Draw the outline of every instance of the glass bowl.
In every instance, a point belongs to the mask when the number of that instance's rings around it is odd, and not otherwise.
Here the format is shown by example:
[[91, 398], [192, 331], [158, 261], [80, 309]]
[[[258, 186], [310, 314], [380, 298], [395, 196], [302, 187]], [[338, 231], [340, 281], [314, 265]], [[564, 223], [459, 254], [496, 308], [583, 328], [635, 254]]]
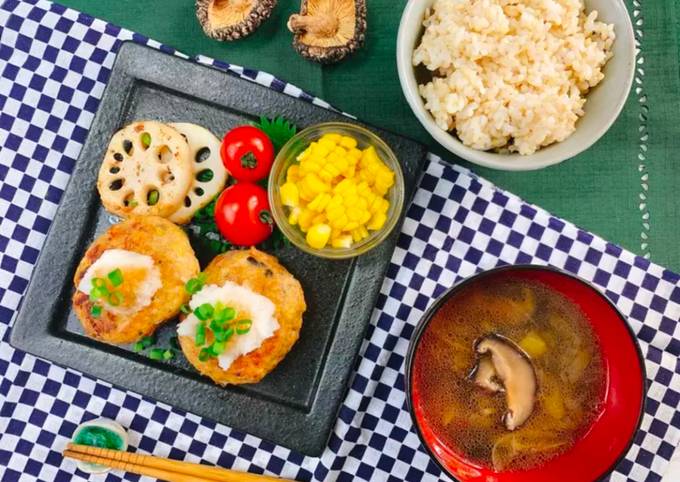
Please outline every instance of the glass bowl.
[[[333, 259], [344, 259], [354, 257], [367, 252], [382, 242], [395, 227], [403, 209], [405, 188], [403, 174], [399, 161], [387, 144], [369, 130], [354, 124], [339, 122], [330, 122], [315, 125], [302, 130], [286, 143], [276, 157], [269, 177], [268, 192], [269, 201], [275, 222], [284, 235], [296, 246], [303, 251], [313, 255]], [[288, 221], [289, 208], [281, 203], [280, 188], [286, 180], [287, 168], [296, 163], [298, 155], [314, 141], [329, 132], [354, 137], [357, 141], [359, 150], [373, 146], [381, 160], [395, 173], [395, 183], [385, 195], [390, 204], [385, 224], [381, 229], [369, 232], [368, 236], [359, 242], [355, 242], [348, 248], [335, 248], [328, 246], [317, 250], [307, 244], [305, 234], [297, 225], [291, 225]]]

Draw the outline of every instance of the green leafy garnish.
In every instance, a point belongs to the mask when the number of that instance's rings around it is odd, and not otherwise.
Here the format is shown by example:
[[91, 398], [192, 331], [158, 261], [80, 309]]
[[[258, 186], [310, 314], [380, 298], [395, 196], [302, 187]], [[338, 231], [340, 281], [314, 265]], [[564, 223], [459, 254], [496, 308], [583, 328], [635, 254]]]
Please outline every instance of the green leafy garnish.
[[101, 315], [102, 311], [102, 307], [100, 305], [96, 305], [96, 304], [91, 307], [91, 312], [90, 310], [91, 315], [95, 318], [99, 318]]
[[276, 151], [280, 150], [297, 132], [297, 127], [284, 118], [282, 117], [276, 117], [272, 119], [262, 116], [258, 122], [253, 124], [256, 127], [263, 131], [270, 139]]
[[133, 351], [137, 353], [138, 353], [144, 350], [145, 348], [144, 344], [140, 341], [137, 341], [133, 346]]
[[180, 311], [185, 314], [189, 314], [192, 312], [191, 308], [189, 304], [184, 304], [180, 306]]
[[142, 345], [143, 349], [145, 349], [155, 344], [156, 341], [154, 336], [146, 336], [139, 340], [139, 341]]
[[123, 276], [122, 271], [118, 268], [108, 273], [107, 277], [108, 279], [114, 287], [116, 287], [120, 286], [123, 282]]
[[166, 349], [163, 353], [162, 358], [165, 360], [169, 360], [174, 358], [174, 353], [172, 350], [168, 349]]
[[253, 153], [249, 151], [244, 155], [241, 158], [241, 166], [244, 168], [253, 169], [258, 166], [257, 165], [257, 159]]

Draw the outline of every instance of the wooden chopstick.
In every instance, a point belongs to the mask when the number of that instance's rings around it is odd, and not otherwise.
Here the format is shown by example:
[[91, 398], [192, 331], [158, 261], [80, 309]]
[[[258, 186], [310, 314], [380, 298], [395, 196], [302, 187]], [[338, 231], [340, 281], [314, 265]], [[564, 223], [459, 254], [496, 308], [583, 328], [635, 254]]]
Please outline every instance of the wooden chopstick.
[[70, 443], [62, 455], [66, 457], [108, 466], [114, 468], [171, 482], [283, 482], [285, 479], [256, 474], [247, 473], [199, 464], [134, 453], [75, 444]]

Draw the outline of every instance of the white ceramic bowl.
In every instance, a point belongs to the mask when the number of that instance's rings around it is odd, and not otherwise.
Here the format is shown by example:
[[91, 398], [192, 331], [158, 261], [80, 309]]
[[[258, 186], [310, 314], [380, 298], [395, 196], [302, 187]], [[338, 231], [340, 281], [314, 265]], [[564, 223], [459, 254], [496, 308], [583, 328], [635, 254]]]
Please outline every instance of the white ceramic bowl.
[[412, 61], [412, 54], [423, 33], [422, 23], [425, 11], [435, 0], [409, 0], [402, 14], [397, 41], [397, 64], [401, 86], [408, 103], [419, 121], [438, 143], [459, 157], [482, 166], [504, 170], [534, 170], [559, 163], [576, 155], [590, 147], [608, 130], [621, 112], [631, 87], [635, 70], [635, 42], [632, 24], [623, 0], [585, 0], [587, 13], [595, 9], [599, 12], [598, 19], [614, 25], [616, 37], [613, 47], [613, 55], [604, 68], [605, 78], [589, 92], [585, 106], [585, 114], [577, 123], [575, 132], [565, 140], [540, 149], [532, 155], [504, 154], [477, 150], [466, 146], [455, 136], [437, 126], [433, 118], [424, 106], [424, 102], [419, 93]]

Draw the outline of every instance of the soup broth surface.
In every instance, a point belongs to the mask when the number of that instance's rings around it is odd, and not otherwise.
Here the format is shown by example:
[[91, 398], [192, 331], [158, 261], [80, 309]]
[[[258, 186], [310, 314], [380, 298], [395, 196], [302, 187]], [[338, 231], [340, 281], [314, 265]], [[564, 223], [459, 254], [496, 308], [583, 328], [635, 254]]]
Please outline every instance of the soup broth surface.
[[[448, 300], [435, 315], [424, 332], [414, 359], [413, 383], [418, 386], [425, 418], [441, 441], [470, 460], [498, 471], [530, 469], [568, 450], [587, 430], [601, 409], [605, 382], [603, 362], [595, 336], [586, 317], [573, 302], [538, 281], [517, 280], [485, 280], [465, 288]], [[474, 344], [487, 335], [501, 335], [518, 345], [533, 363], [537, 384], [536, 399], [532, 414], [524, 424], [511, 432], [504, 426], [503, 417], [507, 410], [505, 393], [494, 393], [478, 386], [469, 377], [478, 360]]]

